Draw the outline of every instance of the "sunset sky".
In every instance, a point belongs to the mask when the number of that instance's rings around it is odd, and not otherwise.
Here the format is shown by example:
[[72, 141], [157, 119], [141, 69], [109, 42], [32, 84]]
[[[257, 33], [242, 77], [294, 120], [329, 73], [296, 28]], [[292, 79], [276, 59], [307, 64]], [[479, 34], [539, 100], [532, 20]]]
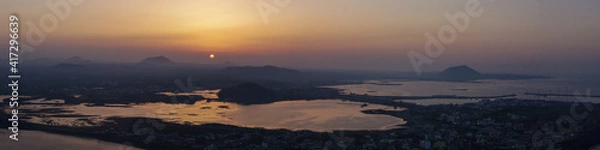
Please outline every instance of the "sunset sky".
[[[293, 0], [286, 6], [278, 7], [270, 0], [263, 0], [278, 9], [279, 13], [268, 16], [268, 24], [264, 23], [256, 6], [256, 0], [202, 0], [198, 1], [170, 0], [87, 0], [76, 6], [72, 6], [72, 11], [64, 21], [60, 20], [55, 30], [46, 34], [46, 39], [31, 52], [22, 55], [26, 59], [47, 58], [66, 58], [77, 55], [94, 61], [125, 62], [136, 62], [150, 56], [163, 55], [179, 62], [200, 63], [231, 62], [242, 65], [274, 65], [297, 68], [409, 71], [413, 69], [406, 54], [411, 50], [424, 54], [425, 33], [430, 32], [436, 35], [439, 28], [449, 23], [444, 16], [445, 12], [453, 13], [465, 10], [466, 0], [325, 0]], [[455, 42], [447, 46], [445, 52], [434, 60], [433, 64], [423, 66], [424, 71], [433, 71], [450, 66], [467, 64], [483, 72], [542, 73], [570, 72], [585, 73], [598, 68], [600, 61], [600, 0], [579, 0], [575, 1], [555, 0], [480, 0], [484, 13], [479, 17], [470, 19], [470, 24], [465, 32], [459, 34]], [[29, 27], [25, 24], [29, 21], [39, 26], [39, 18], [45, 14], [52, 14], [45, 1], [33, 0], [5, 0], [0, 3], [0, 12], [8, 18], [8, 14], [16, 13], [20, 19], [20, 37], [25, 38]], [[2, 19], [0, 23], [5, 27], [8, 23], [8, 19]], [[212, 52], [217, 56], [214, 60], [208, 57]], [[1, 36], [0, 40], [8, 41], [8, 36]], [[1, 42], [3, 47], [8, 47], [5, 42]], [[7, 31], [3, 29], [2, 34], [7, 35]]]

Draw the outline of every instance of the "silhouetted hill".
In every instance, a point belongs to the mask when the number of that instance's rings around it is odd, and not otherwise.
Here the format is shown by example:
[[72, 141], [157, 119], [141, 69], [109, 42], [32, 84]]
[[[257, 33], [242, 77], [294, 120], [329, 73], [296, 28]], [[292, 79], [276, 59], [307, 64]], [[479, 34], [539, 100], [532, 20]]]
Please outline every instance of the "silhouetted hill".
[[451, 80], [469, 80], [478, 79], [482, 77], [482, 74], [466, 65], [462, 65], [460, 66], [450, 67], [441, 72], [440, 75], [445, 78]]
[[530, 79], [543, 78], [552, 78], [544, 76], [526, 75], [517, 74], [503, 73], [480, 73], [470, 67], [465, 65], [450, 67], [437, 74], [424, 75], [424, 77], [420, 79], [431, 80], [456, 81], [464, 81], [484, 79], [489, 79], [510, 80]]
[[275, 92], [260, 85], [253, 83], [243, 83], [236, 86], [228, 88], [221, 89], [221, 90], [218, 94], [220, 100], [234, 102], [242, 104], [246, 104], [269, 103], [275, 101]]
[[303, 76], [301, 72], [296, 70], [289, 69], [283, 68], [267, 65], [268, 66], [256, 67], [249, 66], [239, 67], [229, 67], [225, 68], [222, 72], [226, 75], [240, 78], [257, 79], [273, 80], [284, 81], [301, 80]]
[[176, 63], [172, 61], [171, 60], [164, 56], [157, 56], [155, 57], [149, 57], [145, 59], [138, 63], [138, 65], [172, 65]]

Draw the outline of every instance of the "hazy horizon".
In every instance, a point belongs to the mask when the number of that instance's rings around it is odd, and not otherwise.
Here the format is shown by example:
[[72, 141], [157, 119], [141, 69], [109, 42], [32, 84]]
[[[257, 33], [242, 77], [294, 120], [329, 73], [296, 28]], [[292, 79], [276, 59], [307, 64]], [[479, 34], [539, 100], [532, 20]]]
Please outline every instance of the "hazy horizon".
[[[23, 53], [21, 59], [30, 60], [40, 58], [66, 58], [77, 56], [99, 62], [138, 62], [147, 57], [166, 56], [175, 61], [185, 63], [219, 63], [228, 61], [240, 65], [272, 65], [293, 68], [404, 71], [414, 71], [407, 54], [411, 50], [423, 54], [426, 41], [424, 34], [429, 31], [435, 35], [440, 27], [450, 24], [444, 14], [464, 11], [467, 0], [431, 1], [408, 0], [396, 1], [389, 0], [370, 2], [357, 0], [343, 1], [292, 1], [284, 7], [276, 7], [279, 12], [268, 15], [268, 25], [263, 21], [254, 1], [231, 0], [187, 1], [133, 1], [84, 1], [77, 6], [73, 6], [70, 14], [58, 22], [55, 29], [47, 33], [42, 43], [36, 46], [34, 51]], [[471, 17], [469, 27], [457, 36], [453, 43], [446, 45], [446, 50], [429, 65], [423, 65], [422, 71], [437, 71], [451, 66], [468, 65], [482, 72], [497, 72], [535, 74], [599, 74], [600, 57], [600, 19], [595, 15], [600, 14], [600, 1], [518, 0], [496, 1], [480, 0], [484, 12], [478, 18]], [[21, 22], [21, 35], [24, 42], [29, 29], [28, 21], [40, 27], [39, 19], [46, 14], [53, 14], [46, 4], [31, 0], [18, 1], [2, 1], [0, 7], [5, 15], [17, 11]], [[213, 53], [217, 56], [214, 60], [207, 57]], [[1, 23], [6, 26], [9, 20], [3, 19]], [[8, 36], [2, 36], [0, 40], [8, 41]], [[9, 33], [3, 29], [2, 34]]]

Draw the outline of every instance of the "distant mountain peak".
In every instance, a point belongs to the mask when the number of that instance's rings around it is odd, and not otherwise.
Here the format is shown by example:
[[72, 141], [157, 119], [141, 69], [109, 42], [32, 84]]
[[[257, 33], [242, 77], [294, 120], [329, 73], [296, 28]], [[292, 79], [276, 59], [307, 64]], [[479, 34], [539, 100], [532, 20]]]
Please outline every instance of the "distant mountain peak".
[[176, 63], [166, 57], [164, 56], [156, 56], [154, 57], [149, 57], [141, 61], [140, 64], [173, 64]]
[[477, 71], [466, 65], [462, 65], [458, 66], [450, 67], [441, 72], [440, 75], [447, 78], [459, 80], [468, 80], [480, 78], [482, 74]]

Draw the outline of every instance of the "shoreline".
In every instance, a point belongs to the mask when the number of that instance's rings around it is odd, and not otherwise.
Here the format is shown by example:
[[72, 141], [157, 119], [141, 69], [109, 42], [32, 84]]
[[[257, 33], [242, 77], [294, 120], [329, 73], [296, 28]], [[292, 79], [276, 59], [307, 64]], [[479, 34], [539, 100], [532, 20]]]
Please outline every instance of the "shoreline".
[[[507, 100], [490, 101], [489, 107], [497, 109], [486, 109], [482, 110], [469, 108], [476, 105], [472, 103], [465, 105], [451, 105], [445, 104], [429, 106], [422, 106], [410, 104], [412, 107], [402, 111], [394, 111], [377, 109], [365, 110], [360, 112], [367, 114], [382, 114], [404, 119], [407, 123], [403, 125], [407, 128], [400, 128], [384, 130], [335, 130], [331, 132], [319, 132], [304, 130], [297, 131], [285, 129], [276, 129], [252, 128], [221, 124], [217, 124], [189, 125], [165, 122], [159, 119], [147, 118], [126, 118], [112, 117], [107, 120], [114, 120], [116, 124], [109, 124], [98, 127], [75, 127], [53, 126], [42, 125], [22, 122], [20, 130], [31, 130], [62, 135], [66, 135], [84, 138], [90, 138], [113, 143], [118, 144], [130, 143], [137, 148], [152, 149], [169, 149], [192, 148], [195, 146], [206, 147], [206, 143], [198, 145], [193, 142], [189, 144], [178, 142], [168, 141], [176, 137], [175, 141], [185, 141], [193, 136], [197, 141], [200, 135], [211, 137], [210, 135], [234, 134], [232, 136], [223, 138], [232, 140], [239, 136], [249, 134], [258, 139], [278, 135], [307, 135], [312, 138], [324, 140], [331, 140], [336, 139], [330, 135], [335, 135], [340, 134], [352, 137], [361, 137], [367, 135], [385, 135], [393, 133], [401, 133], [400, 137], [421, 138], [420, 135], [424, 131], [431, 130], [426, 128], [438, 126], [448, 126], [444, 121], [440, 121], [435, 118], [439, 115], [447, 112], [455, 112], [471, 114], [480, 111], [484, 114], [490, 111], [503, 113], [502, 108], [509, 109], [513, 109], [517, 112], [509, 111], [518, 114], [518, 111], [523, 111], [526, 113], [532, 113], [525, 116], [534, 115], [540, 113], [535, 111], [531, 112], [527, 109], [547, 108], [552, 108], [547, 112], [552, 112], [550, 118], [564, 113], [568, 113], [568, 108], [573, 102], [553, 102], [538, 100], [511, 99]], [[143, 142], [149, 135], [136, 135], [135, 128], [135, 124], [136, 120], [154, 120], [167, 126], [164, 130], [155, 130], [157, 139], [149, 143]], [[511, 106], [501, 107], [495, 107], [492, 105], [500, 103], [518, 104], [516, 109]], [[221, 140], [206, 140], [207, 143], [221, 143]], [[238, 143], [238, 145], [256, 145], [261, 143]], [[466, 130], [459, 126], [454, 126], [450, 124], [452, 128], [459, 130]], [[532, 116], [529, 120], [535, 121], [540, 119]], [[597, 119], [597, 117], [593, 117], [589, 119]], [[543, 117], [549, 114], [544, 113]], [[598, 108], [598, 103], [594, 105]], [[548, 106], [538, 105], [543, 104]]]

